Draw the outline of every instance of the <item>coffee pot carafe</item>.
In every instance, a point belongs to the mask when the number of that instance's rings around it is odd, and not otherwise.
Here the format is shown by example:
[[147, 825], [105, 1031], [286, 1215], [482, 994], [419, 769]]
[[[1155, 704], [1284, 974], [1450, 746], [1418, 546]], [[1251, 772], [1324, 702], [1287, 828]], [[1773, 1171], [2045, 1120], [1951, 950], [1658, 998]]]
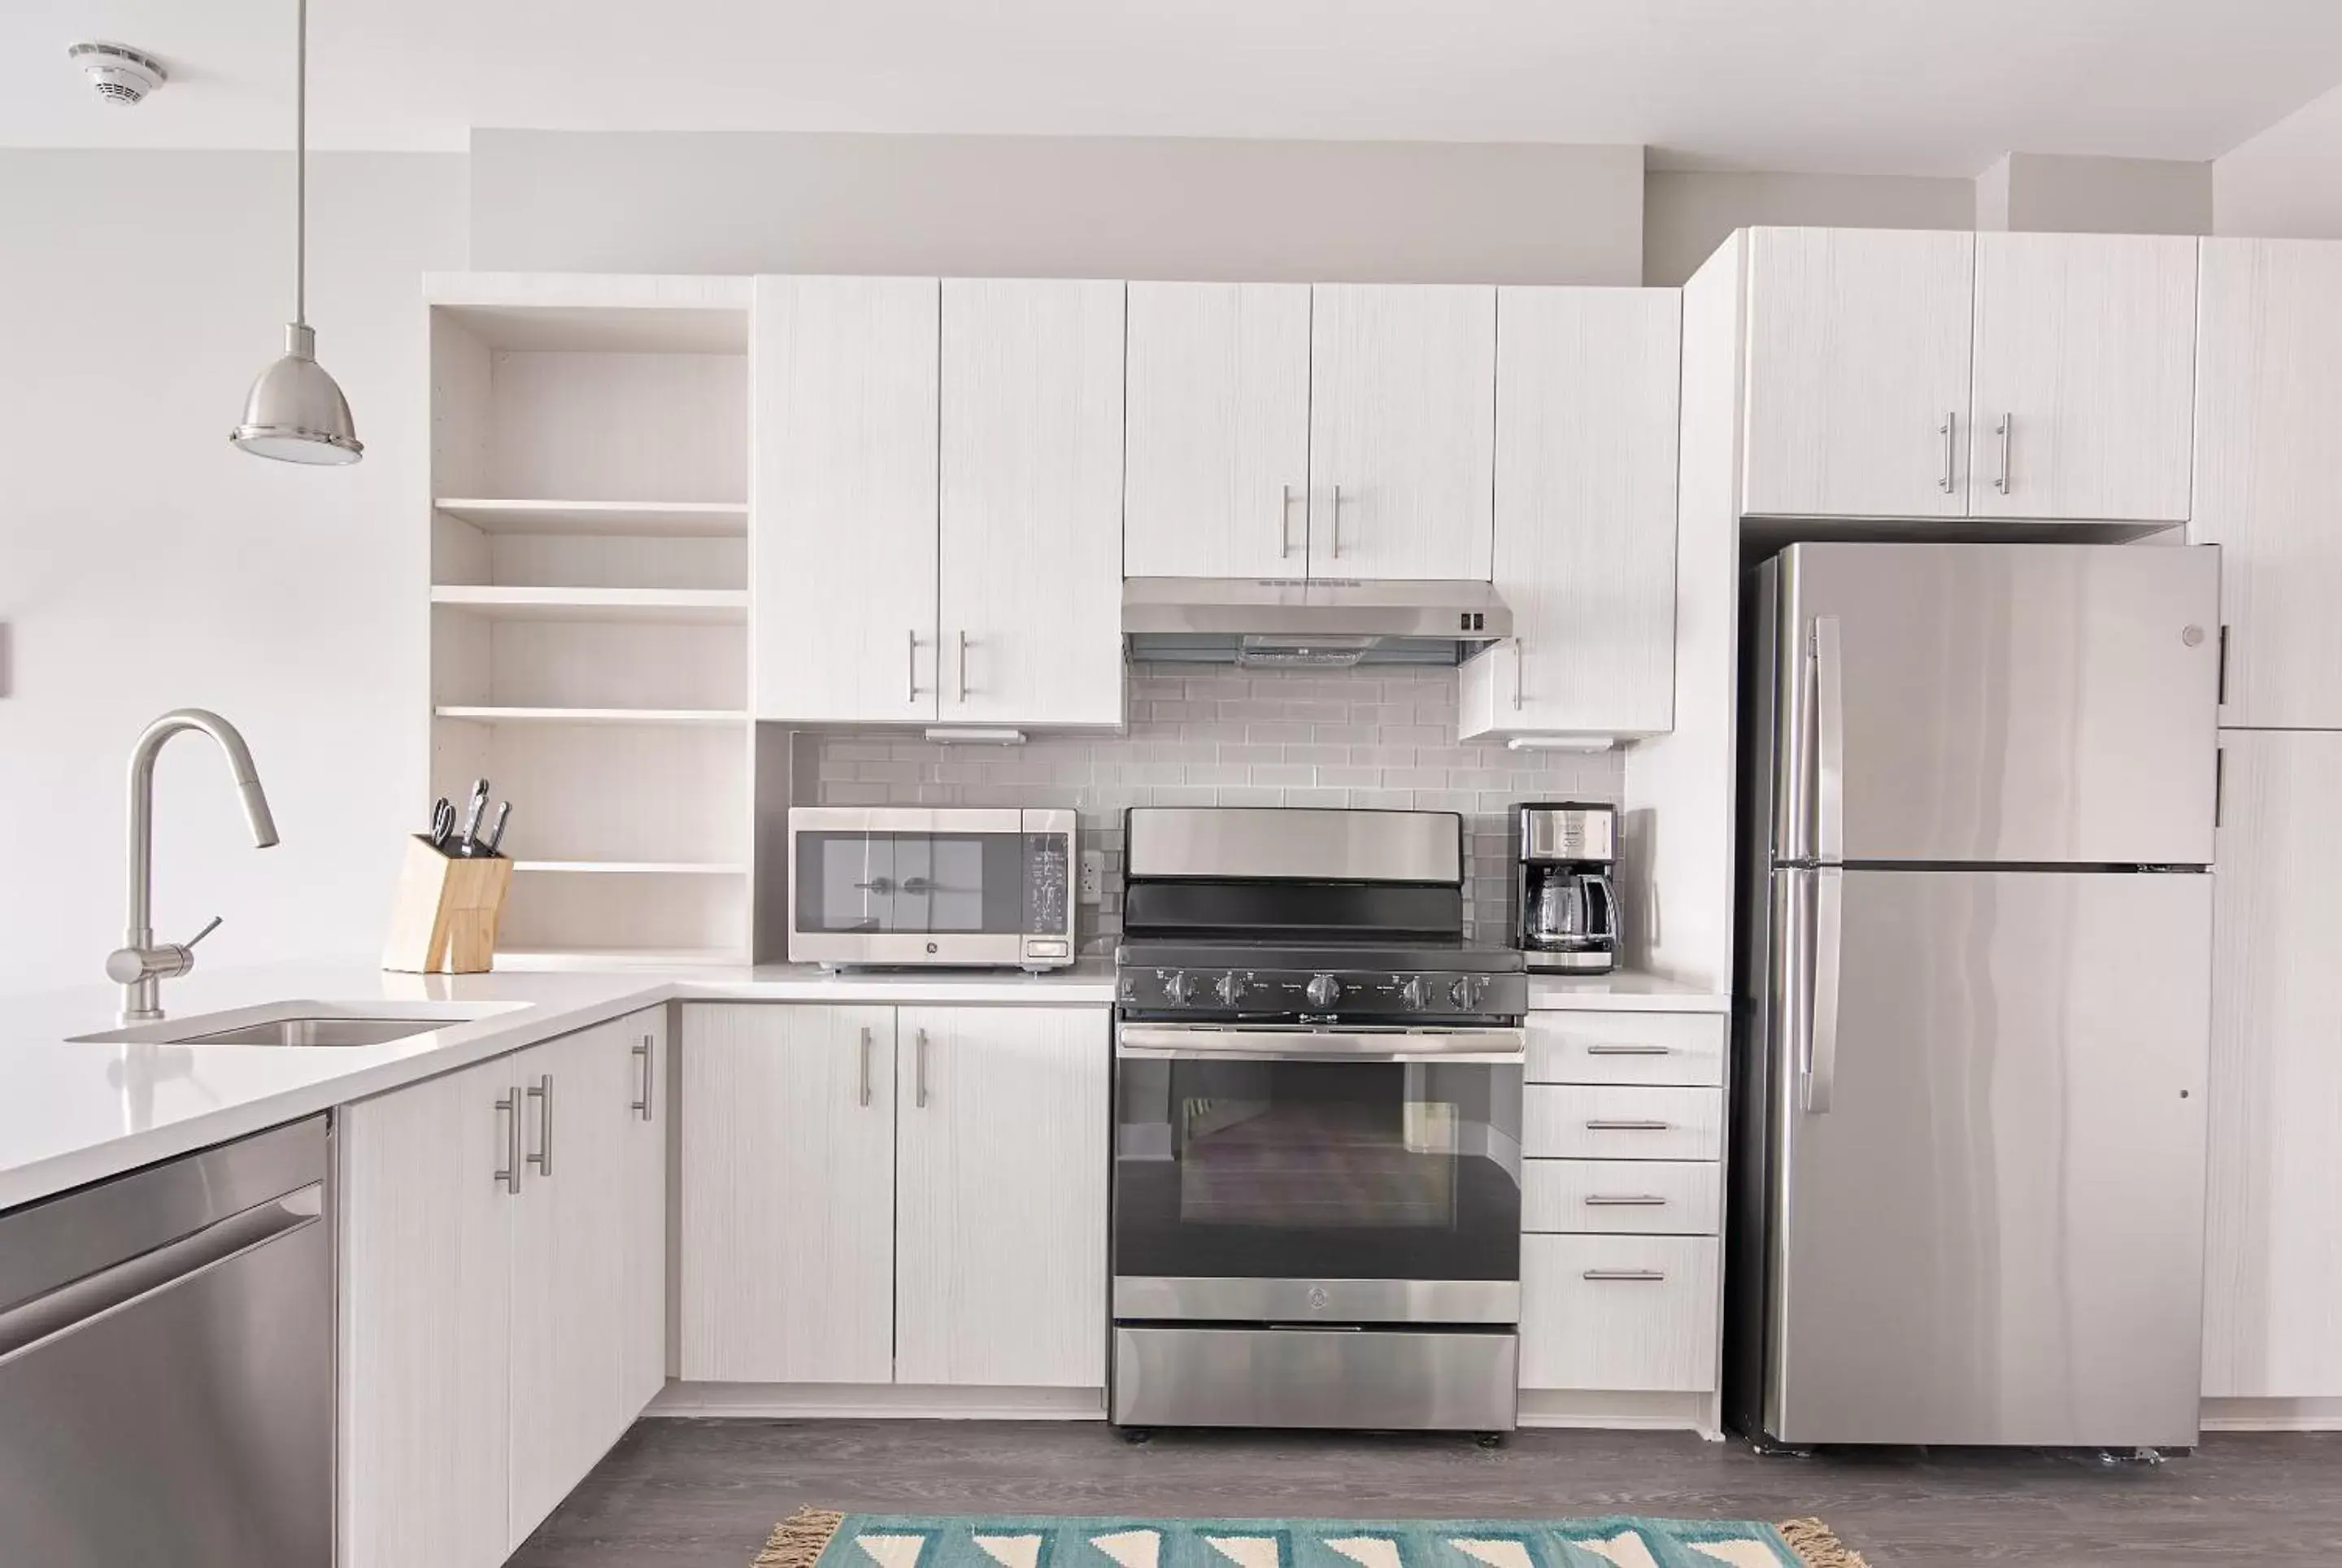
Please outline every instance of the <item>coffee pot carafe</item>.
[[1596, 802], [1525, 803], [1516, 810], [1514, 828], [1516, 870], [1515, 940], [1530, 970], [1576, 973], [1604, 973], [1615, 969], [1621, 925], [1612, 874], [1615, 851], [1615, 809]]

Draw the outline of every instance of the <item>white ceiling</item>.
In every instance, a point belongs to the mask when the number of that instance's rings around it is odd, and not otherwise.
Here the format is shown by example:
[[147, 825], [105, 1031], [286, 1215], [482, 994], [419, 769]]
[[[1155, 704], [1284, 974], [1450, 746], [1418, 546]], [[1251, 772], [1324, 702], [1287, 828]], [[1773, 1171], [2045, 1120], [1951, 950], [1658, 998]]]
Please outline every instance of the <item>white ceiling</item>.
[[[2334, 0], [316, 0], [313, 12], [313, 125], [318, 146], [461, 149], [468, 128], [884, 131], [1647, 143], [1671, 166], [1972, 175], [2005, 149], [2205, 159], [2224, 152], [2342, 78], [2342, 5]], [[7, 0], [0, 5], [0, 146], [281, 146], [288, 138], [292, 0]], [[63, 57], [69, 44], [95, 36], [159, 55], [175, 80], [138, 109], [103, 105]]]

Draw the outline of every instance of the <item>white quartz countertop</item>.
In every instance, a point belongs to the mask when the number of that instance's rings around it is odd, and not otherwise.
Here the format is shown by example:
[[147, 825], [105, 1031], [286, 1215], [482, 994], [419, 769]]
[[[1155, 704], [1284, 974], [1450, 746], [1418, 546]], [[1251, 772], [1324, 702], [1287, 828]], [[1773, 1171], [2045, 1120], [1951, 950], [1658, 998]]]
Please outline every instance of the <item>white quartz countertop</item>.
[[[0, 1210], [415, 1082], [674, 999], [936, 1004], [1110, 1005], [1111, 966], [1094, 962], [1043, 976], [976, 971], [833, 975], [803, 966], [548, 972], [503, 970], [477, 976], [400, 975], [354, 963], [232, 969], [165, 981], [163, 1000], [172, 1022], [283, 1001], [444, 1006], [454, 1017], [447, 1025], [379, 1046], [326, 1048], [78, 1042], [73, 1037], [113, 1030], [119, 989], [105, 986], [0, 999]], [[488, 1006], [499, 1010], [483, 1018], [459, 1016]]]
[[1727, 993], [1636, 971], [1620, 971], [1605, 975], [1583, 977], [1533, 975], [1529, 981], [1529, 1006], [1532, 1010], [1654, 1011], [1711, 1013], [1728, 1013], [1732, 1000]]

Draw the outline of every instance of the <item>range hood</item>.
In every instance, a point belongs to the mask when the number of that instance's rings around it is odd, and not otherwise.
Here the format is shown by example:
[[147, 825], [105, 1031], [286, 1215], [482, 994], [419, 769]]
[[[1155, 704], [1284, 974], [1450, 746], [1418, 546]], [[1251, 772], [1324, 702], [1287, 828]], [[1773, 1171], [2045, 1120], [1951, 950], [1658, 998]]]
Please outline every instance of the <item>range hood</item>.
[[1122, 621], [1131, 660], [1233, 664], [1253, 667], [1346, 667], [1363, 663], [1452, 666], [1512, 632], [1512, 611], [1486, 582], [1445, 580], [1345, 581], [1198, 578], [1136, 578], [1125, 581]]

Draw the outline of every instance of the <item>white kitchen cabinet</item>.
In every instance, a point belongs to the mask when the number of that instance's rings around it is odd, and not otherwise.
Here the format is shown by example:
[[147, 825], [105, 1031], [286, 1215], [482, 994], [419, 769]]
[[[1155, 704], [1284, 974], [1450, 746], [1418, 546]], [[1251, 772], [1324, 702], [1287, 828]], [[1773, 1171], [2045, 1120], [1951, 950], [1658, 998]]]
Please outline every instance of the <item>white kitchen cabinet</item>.
[[1124, 574], [1128, 576], [1299, 578], [1307, 566], [1311, 290], [1306, 285], [1132, 282], [1127, 292], [1127, 430], [1124, 485]]
[[1526, 1389], [1705, 1392], [1716, 1387], [1719, 1248], [1713, 1237], [1669, 1235], [1537, 1234], [1523, 1237], [1520, 1381]]
[[1748, 235], [1747, 320], [1741, 510], [1757, 515], [1957, 518], [1967, 514], [1966, 421], [1969, 411], [1974, 236], [1966, 233], [1759, 227]]
[[2262, 728], [2342, 728], [2342, 524], [2337, 524], [2337, 493], [2342, 483], [2337, 433], [2342, 430], [2342, 245], [2313, 241], [2217, 238], [2203, 240], [2191, 540], [2221, 545], [2226, 656], [2222, 724]]
[[1122, 720], [1121, 606], [1124, 403], [1124, 286], [1120, 282], [950, 278], [942, 283], [939, 608], [942, 668], [937, 719], [946, 723], [1118, 727]]
[[1106, 1250], [1110, 1051], [1104, 1013], [1096, 1009], [1024, 1007], [903, 1008], [898, 1014], [896, 1377], [900, 1383], [1094, 1388], [1105, 1383]]
[[2318, 1398], [2342, 1397], [2342, 1224], [2337, 1224], [2337, 1195], [2342, 1185], [2342, 990], [2334, 983], [2334, 954], [2342, 949], [2342, 817], [2335, 809], [2335, 780], [2342, 776], [2342, 732], [2224, 731], [2224, 790], [2216, 871], [2206, 1271], [2205, 1394], [2214, 1397]]
[[1990, 232], [1975, 236], [1974, 383], [1967, 432], [1969, 515], [1979, 518], [2184, 521], [2188, 517], [2197, 294], [2197, 242], [2194, 237]]
[[886, 1383], [894, 1378], [896, 1019], [893, 1008], [695, 1002], [685, 1007], [681, 1079], [681, 1374], [692, 1381]]
[[1530, 734], [1650, 735], [1672, 726], [1677, 407], [1680, 375], [1680, 295], [1671, 290], [1505, 287], [1498, 292], [1493, 582], [1513, 612], [1516, 636], [1467, 662], [1460, 676], [1460, 739]]
[[667, 1009], [663, 1006], [635, 1014], [621, 1024], [628, 1063], [625, 1131], [620, 1144], [626, 1324], [618, 1361], [616, 1420], [622, 1431], [663, 1391], [666, 1381], [669, 1249], [667, 1244], [669, 1127], [672, 1060]]
[[513, 1197], [495, 1173], [507, 1170], [516, 1077], [508, 1060], [448, 1074], [345, 1109], [338, 1114], [340, 1239], [339, 1476], [339, 1568], [493, 1568], [507, 1556]]
[[769, 276], [756, 279], [753, 356], [754, 709], [760, 719], [808, 723], [933, 720], [938, 694], [937, 582], [939, 282], [934, 278]]
[[1312, 289], [1308, 575], [1321, 578], [1490, 578], [1497, 300], [1491, 286], [1336, 286]]

